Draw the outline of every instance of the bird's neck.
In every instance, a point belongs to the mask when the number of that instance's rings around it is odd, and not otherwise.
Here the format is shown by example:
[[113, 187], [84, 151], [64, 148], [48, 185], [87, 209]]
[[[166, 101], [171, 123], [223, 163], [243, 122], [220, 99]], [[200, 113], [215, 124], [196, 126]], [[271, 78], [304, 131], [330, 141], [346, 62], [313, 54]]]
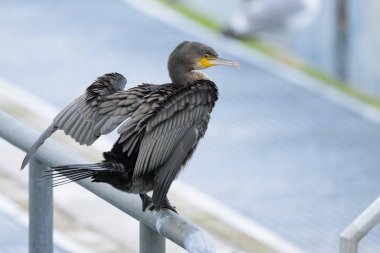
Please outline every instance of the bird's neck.
[[197, 70], [192, 70], [192, 71], [176, 72], [175, 74], [171, 75], [170, 76], [173, 83], [179, 85], [186, 85], [190, 83], [192, 83], [199, 80], [210, 80], [210, 79], [204, 72]]

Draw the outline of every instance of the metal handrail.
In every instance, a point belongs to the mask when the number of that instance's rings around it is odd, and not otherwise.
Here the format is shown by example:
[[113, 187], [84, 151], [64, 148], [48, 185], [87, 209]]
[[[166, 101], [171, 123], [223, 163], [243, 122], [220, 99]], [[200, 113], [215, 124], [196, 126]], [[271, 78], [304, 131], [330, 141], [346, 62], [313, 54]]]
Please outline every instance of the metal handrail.
[[[191, 253], [214, 253], [215, 249], [207, 234], [180, 216], [168, 210], [162, 210], [158, 212], [142, 212], [140, 199], [136, 195], [124, 193], [115, 189], [108, 185], [91, 183], [91, 180], [82, 180], [77, 183], [134, 218], [140, 222], [140, 253], [155, 252], [160, 253], [165, 252], [165, 237], [182, 247]], [[53, 210], [52, 192], [51, 182], [41, 181], [41, 174], [47, 167], [62, 164], [69, 164], [88, 163], [84, 159], [73, 153], [51, 140], [47, 140], [46, 142], [38, 151], [31, 162], [29, 182], [30, 184], [29, 195], [30, 201], [29, 218], [31, 222], [29, 228], [29, 252], [53, 252], [52, 242]], [[0, 137], [1, 137], [22, 150], [27, 150], [38, 137], [38, 133], [0, 110]]]
[[380, 196], [375, 201], [360, 214], [340, 235], [340, 253], [358, 253], [358, 245], [361, 239], [366, 236], [369, 231], [375, 226], [380, 223]]

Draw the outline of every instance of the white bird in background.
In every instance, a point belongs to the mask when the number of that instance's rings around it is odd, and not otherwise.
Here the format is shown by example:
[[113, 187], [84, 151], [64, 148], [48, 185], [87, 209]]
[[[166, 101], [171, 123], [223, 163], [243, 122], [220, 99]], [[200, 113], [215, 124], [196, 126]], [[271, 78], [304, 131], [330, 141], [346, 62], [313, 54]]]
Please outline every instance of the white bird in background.
[[298, 30], [303, 28], [309, 24], [317, 15], [320, 5], [321, 0], [242, 0], [240, 7], [231, 17], [223, 33], [228, 36], [241, 37], [256, 36], [261, 33], [285, 32]]

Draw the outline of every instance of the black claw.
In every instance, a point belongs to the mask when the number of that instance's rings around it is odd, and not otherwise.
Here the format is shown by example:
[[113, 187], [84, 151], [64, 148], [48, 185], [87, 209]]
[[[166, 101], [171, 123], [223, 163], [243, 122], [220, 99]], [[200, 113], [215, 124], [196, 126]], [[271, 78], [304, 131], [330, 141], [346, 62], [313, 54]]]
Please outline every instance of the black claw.
[[163, 207], [164, 209], [168, 209], [176, 213], [177, 215], [178, 213], [176, 209], [175, 209], [176, 207], [171, 205], [167, 197], [166, 197]]
[[170, 210], [177, 214], [178, 214], [177, 210], [175, 208], [177, 207], [173, 206], [169, 205], [171, 206], [165, 206], [162, 208]]

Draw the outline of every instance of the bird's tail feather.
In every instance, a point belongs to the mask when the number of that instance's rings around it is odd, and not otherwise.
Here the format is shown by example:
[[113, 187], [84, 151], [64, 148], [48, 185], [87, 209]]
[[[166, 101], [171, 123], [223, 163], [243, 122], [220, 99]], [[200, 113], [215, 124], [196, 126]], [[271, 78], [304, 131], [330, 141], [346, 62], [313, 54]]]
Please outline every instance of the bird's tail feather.
[[99, 163], [95, 164], [80, 164], [68, 165], [53, 167], [45, 172], [47, 172], [44, 178], [51, 178], [53, 182], [52, 185], [53, 187], [73, 182], [77, 181], [94, 176], [98, 172], [109, 170], [104, 165], [104, 163]]

